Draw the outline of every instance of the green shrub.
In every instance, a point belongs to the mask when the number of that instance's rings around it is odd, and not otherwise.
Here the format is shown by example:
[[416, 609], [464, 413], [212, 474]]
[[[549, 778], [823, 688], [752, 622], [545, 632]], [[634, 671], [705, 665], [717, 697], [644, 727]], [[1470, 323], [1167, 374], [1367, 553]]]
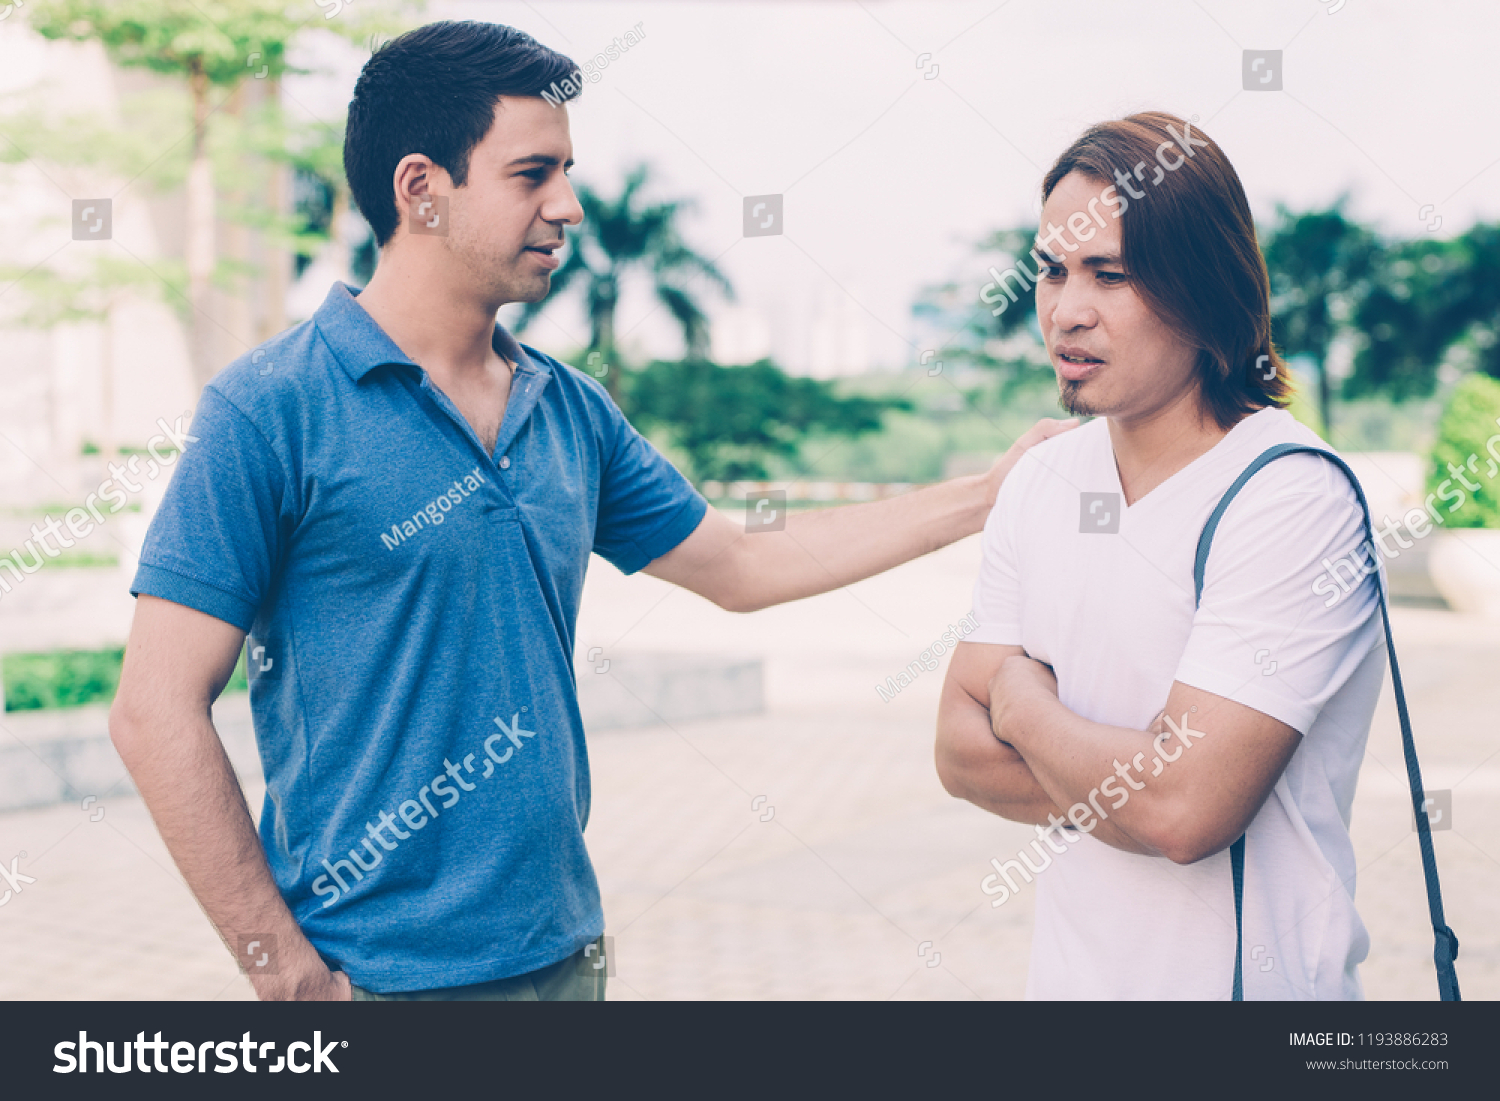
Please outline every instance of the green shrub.
[[[112, 701], [117, 687], [124, 653], [123, 647], [93, 651], [68, 650], [7, 654], [0, 658], [0, 677], [4, 680], [5, 711], [69, 708]], [[247, 686], [243, 650], [225, 691], [244, 690]]]
[[[1447, 526], [1466, 528], [1500, 528], [1500, 381], [1483, 374], [1475, 373], [1466, 377], [1456, 386], [1439, 422], [1436, 442], [1432, 451], [1427, 492], [1440, 494], [1440, 500], [1436, 504]], [[1446, 510], [1458, 492], [1463, 494], [1463, 504], [1451, 513]], [[1479, 490], [1465, 488], [1455, 471], [1459, 470], [1470, 485], [1479, 484]], [[1446, 481], [1448, 504], [1443, 504], [1440, 488]]]
[[621, 379], [626, 413], [641, 431], [665, 430], [673, 446], [684, 456], [694, 482], [769, 478], [766, 462], [774, 457], [795, 461], [810, 432], [850, 439], [880, 430], [885, 411], [911, 409], [911, 403], [899, 396], [843, 395], [832, 382], [788, 375], [766, 358], [751, 365], [728, 367], [703, 360], [655, 361]]
[[55, 651], [43, 653], [17, 653], [5, 655], [0, 670], [4, 677], [6, 711], [75, 707], [112, 699], [118, 682], [123, 648], [98, 651]]

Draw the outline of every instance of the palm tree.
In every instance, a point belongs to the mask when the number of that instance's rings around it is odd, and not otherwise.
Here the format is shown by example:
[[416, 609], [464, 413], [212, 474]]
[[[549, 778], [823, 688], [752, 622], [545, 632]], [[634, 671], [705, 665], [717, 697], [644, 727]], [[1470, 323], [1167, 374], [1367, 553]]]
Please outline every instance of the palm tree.
[[[695, 277], [705, 277], [731, 299], [734, 291], [714, 262], [686, 247], [675, 228], [678, 214], [692, 205], [687, 199], [638, 206], [638, 195], [649, 173], [644, 164], [628, 173], [619, 197], [610, 201], [586, 185], [577, 185], [576, 193], [584, 214], [582, 225], [571, 231], [572, 245], [565, 260], [552, 277], [552, 295], [565, 291], [576, 279], [582, 279], [590, 329], [589, 353], [599, 352], [604, 363], [616, 363], [616, 311], [623, 281], [636, 272], [651, 278], [655, 295], [682, 329], [687, 359], [707, 358], [709, 327], [707, 318], [687, 286]], [[526, 304], [513, 329], [519, 334], [543, 310], [547, 299]], [[618, 372], [610, 372], [603, 378], [612, 395], [618, 395]]]

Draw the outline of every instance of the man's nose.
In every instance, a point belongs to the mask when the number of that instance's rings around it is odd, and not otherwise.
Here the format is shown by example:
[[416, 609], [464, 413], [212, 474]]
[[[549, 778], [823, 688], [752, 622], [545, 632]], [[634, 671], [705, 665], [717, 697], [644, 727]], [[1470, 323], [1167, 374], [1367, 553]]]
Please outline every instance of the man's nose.
[[1070, 279], [1061, 290], [1053, 308], [1051, 320], [1055, 327], [1064, 331], [1092, 328], [1097, 323], [1098, 315], [1090, 300], [1091, 297], [1085, 288], [1079, 286], [1077, 280]]
[[584, 212], [570, 184], [564, 177], [561, 193], [544, 205], [541, 216], [546, 221], [553, 224], [578, 225], [583, 221]]

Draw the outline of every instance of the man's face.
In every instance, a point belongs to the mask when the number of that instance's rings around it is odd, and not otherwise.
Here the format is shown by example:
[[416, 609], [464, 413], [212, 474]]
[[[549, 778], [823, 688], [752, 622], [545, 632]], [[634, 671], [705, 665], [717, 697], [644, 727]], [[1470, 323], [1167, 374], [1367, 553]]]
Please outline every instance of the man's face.
[[1149, 416], [1182, 397], [1195, 384], [1195, 352], [1150, 309], [1126, 276], [1121, 260], [1121, 220], [1114, 217], [1119, 208], [1103, 201], [1107, 183], [1074, 171], [1059, 181], [1043, 208], [1037, 253], [1046, 266], [1036, 289], [1037, 314], [1044, 340], [1059, 383], [1060, 402], [1070, 413], [1132, 419]]
[[549, 293], [551, 274], [559, 266], [565, 226], [581, 223], [583, 213], [565, 173], [573, 164], [567, 108], [550, 106], [542, 97], [504, 97], [496, 104], [492, 128], [471, 152], [466, 185], [454, 189], [442, 169], [435, 169], [436, 193], [449, 195], [450, 229], [444, 244], [482, 292], [497, 303], [538, 301]]

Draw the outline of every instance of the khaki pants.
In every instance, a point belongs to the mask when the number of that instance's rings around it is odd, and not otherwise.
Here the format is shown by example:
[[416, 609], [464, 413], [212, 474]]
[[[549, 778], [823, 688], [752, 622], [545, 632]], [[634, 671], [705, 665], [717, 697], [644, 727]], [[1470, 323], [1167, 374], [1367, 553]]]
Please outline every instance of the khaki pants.
[[472, 985], [393, 993], [376, 993], [352, 985], [352, 1001], [383, 1001], [511, 1000], [526, 1001], [605, 1001], [606, 970], [602, 956], [601, 938], [573, 955], [559, 962], [526, 974]]

